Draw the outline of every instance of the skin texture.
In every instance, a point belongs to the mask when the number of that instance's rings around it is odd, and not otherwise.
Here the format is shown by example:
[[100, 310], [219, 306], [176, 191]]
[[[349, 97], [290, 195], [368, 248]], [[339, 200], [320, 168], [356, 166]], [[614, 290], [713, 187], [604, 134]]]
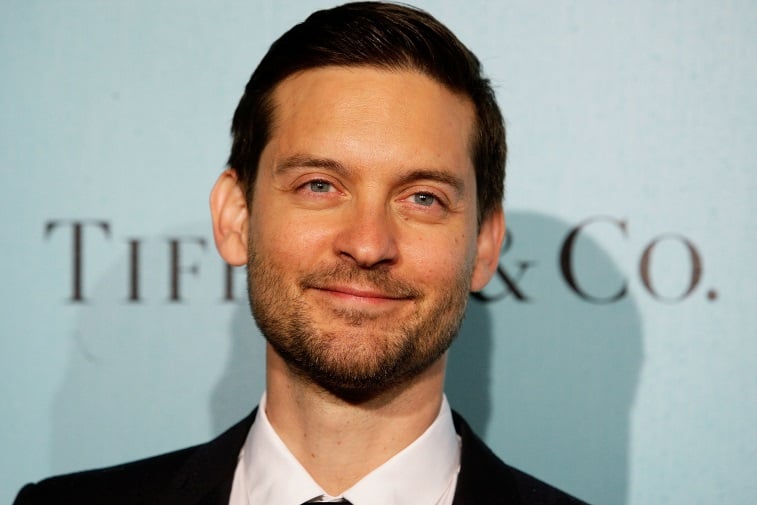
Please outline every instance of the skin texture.
[[233, 170], [225, 171], [210, 196], [216, 243], [226, 262], [249, 267], [251, 305], [256, 319], [268, 341], [267, 364], [268, 417], [279, 435], [314, 478], [331, 494], [340, 493], [419, 436], [435, 418], [441, 401], [446, 351], [458, 329], [470, 290], [481, 290], [495, 270], [504, 231], [504, 219], [500, 208], [477, 224], [475, 172], [469, 155], [474, 116], [472, 103], [417, 71], [390, 71], [366, 67], [326, 67], [298, 73], [284, 80], [274, 91], [275, 117], [271, 138], [262, 153], [252, 199], [248, 206]]

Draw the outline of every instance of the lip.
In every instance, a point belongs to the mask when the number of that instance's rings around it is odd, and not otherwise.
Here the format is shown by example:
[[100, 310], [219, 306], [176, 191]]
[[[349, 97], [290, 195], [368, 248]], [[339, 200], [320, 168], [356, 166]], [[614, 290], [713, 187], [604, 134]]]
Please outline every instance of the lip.
[[351, 300], [366, 303], [377, 303], [399, 301], [409, 300], [409, 297], [390, 294], [379, 290], [355, 286], [338, 285], [332, 286], [323, 286], [313, 287], [313, 289], [327, 295], [333, 296], [347, 300]]

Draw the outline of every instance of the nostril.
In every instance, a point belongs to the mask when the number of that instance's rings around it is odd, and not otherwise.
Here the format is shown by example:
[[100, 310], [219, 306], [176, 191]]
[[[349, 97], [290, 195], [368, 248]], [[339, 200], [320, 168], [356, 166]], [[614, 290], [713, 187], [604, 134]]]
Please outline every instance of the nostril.
[[397, 260], [398, 250], [396, 239], [396, 232], [393, 224], [384, 211], [383, 203], [375, 202], [371, 205], [354, 206], [343, 217], [342, 228], [334, 238], [334, 252], [343, 259], [350, 261], [362, 268], [372, 268], [378, 265], [392, 264]]

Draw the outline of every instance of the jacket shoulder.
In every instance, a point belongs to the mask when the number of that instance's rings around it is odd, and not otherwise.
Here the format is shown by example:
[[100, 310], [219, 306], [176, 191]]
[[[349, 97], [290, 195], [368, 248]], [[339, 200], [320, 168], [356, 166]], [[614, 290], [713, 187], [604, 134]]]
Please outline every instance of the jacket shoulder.
[[453, 418], [456, 430], [462, 441], [461, 464], [455, 496], [454, 505], [497, 504], [542, 505], [586, 505], [584, 502], [538, 479], [503, 462], [473, 431], [460, 415], [453, 411]]
[[108, 503], [113, 505], [146, 503], [148, 498], [159, 492], [165, 484], [165, 476], [174, 474], [197, 448], [197, 446], [132, 462], [104, 468], [79, 472], [48, 478], [35, 484], [28, 484], [19, 493], [13, 505], [22, 505], [53, 502], [76, 503], [84, 505]]
[[32, 505], [46, 503], [75, 503], [79, 505], [136, 505], [200, 503], [204, 497], [229, 491], [239, 452], [256, 412], [252, 414], [210, 442], [157, 456], [114, 466], [53, 477], [25, 486], [17, 495], [14, 505]]

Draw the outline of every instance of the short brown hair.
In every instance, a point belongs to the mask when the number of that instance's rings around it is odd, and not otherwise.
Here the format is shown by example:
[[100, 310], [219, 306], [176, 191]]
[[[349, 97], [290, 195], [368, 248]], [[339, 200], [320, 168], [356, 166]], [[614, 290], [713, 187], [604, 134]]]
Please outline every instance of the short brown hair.
[[328, 66], [372, 66], [391, 70], [408, 69], [418, 70], [454, 92], [467, 96], [474, 104], [476, 115], [471, 157], [476, 171], [478, 220], [500, 207], [503, 196], [506, 155], [507, 151], [503, 118], [488, 79], [483, 76], [480, 61], [450, 30], [426, 12], [409, 6], [378, 2], [356, 2], [313, 13], [303, 22], [293, 27], [273, 43], [253, 73], [233, 117], [231, 130], [233, 141], [228, 165], [236, 170], [247, 193], [248, 202], [251, 197], [261, 152], [269, 141], [273, 111], [272, 94], [277, 85], [292, 74], [309, 69]]

